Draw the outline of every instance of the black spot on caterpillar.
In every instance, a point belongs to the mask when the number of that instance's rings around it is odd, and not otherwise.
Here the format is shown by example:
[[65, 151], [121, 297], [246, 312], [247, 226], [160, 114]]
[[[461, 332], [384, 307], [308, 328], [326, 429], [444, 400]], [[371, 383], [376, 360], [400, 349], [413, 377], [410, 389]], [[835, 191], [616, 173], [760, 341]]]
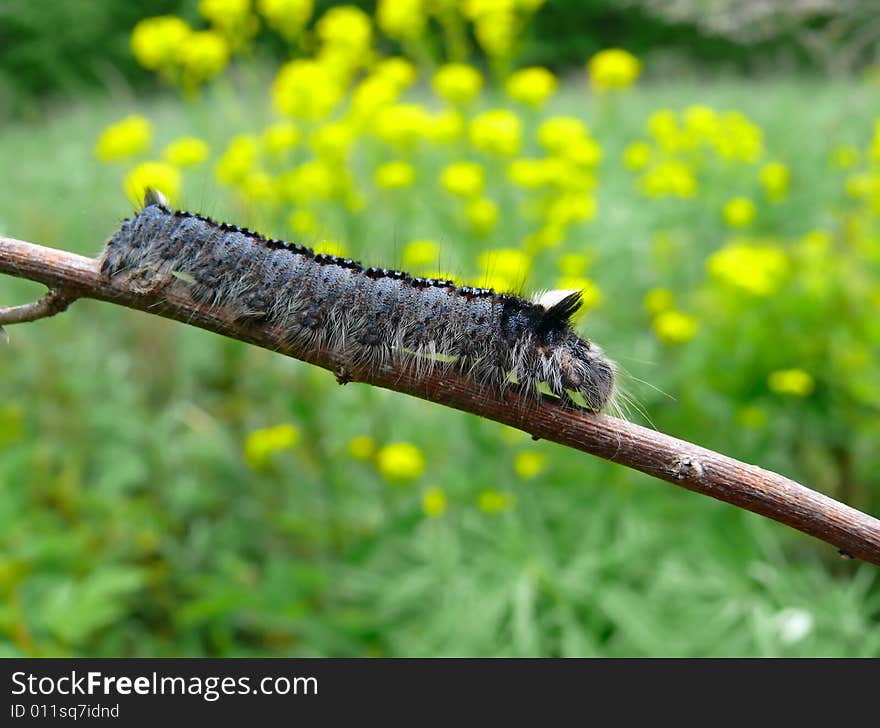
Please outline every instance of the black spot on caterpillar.
[[327, 347], [337, 355], [341, 372], [347, 372], [347, 364], [378, 366], [388, 361], [409, 360], [424, 374], [436, 366], [455, 366], [476, 382], [503, 390], [514, 381], [531, 396], [540, 397], [540, 384], [568, 402], [573, 391], [580, 394], [590, 409], [597, 411], [609, 404], [615, 391], [616, 369], [597, 345], [577, 335], [569, 322], [581, 304], [581, 291], [552, 291], [530, 300], [484, 288], [457, 286], [452, 281], [412, 276], [404, 272], [377, 267], [364, 267], [354, 260], [314, 252], [305, 246], [264, 237], [253, 231], [188, 212], [172, 211], [159, 193], [148, 190], [144, 209], [129, 219], [110, 237], [99, 266], [103, 277], [125, 275], [132, 289], [154, 293], [176, 278], [188, 286], [194, 301], [231, 308], [238, 321], [271, 322], [283, 331], [286, 344]]

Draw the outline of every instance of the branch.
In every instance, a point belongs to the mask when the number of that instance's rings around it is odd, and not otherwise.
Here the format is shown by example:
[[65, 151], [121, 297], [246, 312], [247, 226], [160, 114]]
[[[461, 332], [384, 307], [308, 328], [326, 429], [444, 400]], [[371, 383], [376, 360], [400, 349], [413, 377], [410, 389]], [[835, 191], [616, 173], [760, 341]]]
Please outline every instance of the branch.
[[[563, 406], [550, 397], [537, 404], [513, 391], [498, 394], [452, 371], [438, 370], [428, 376], [418, 376], [409, 366], [387, 366], [379, 369], [353, 368], [344, 371], [344, 381], [357, 381], [397, 391], [491, 419], [528, 432], [538, 437], [586, 452], [779, 521], [837, 547], [842, 555], [880, 565], [880, 521], [780, 475], [620, 419]], [[299, 349], [284, 344], [279, 331], [270, 325], [239, 324], [221, 307], [194, 304], [184, 283], [175, 281], [161, 291], [148, 294], [134, 293], [118, 280], [103, 281], [94, 259], [0, 236], [0, 272], [32, 280], [61, 291], [67, 300], [81, 297], [105, 301], [186, 323], [302, 360], [338, 374], [338, 363], [327, 349]]]

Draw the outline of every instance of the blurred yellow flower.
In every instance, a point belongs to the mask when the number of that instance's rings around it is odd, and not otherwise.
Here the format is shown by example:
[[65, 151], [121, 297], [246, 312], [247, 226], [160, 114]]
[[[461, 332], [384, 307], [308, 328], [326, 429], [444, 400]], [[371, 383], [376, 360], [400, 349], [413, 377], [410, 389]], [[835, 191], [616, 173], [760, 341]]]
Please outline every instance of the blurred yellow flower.
[[545, 213], [547, 221], [557, 224], [564, 225], [576, 222], [585, 222], [594, 219], [597, 213], [597, 205], [596, 200], [592, 195], [580, 193], [564, 193], [550, 200]]
[[381, 165], [375, 170], [374, 177], [374, 181], [377, 187], [385, 189], [401, 189], [411, 187], [415, 180], [415, 168], [407, 162], [401, 161], [391, 161]]
[[640, 74], [641, 70], [641, 63], [634, 55], [623, 49], [612, 48], [601, 51], [595, 54], [588, 63], [587, 68], [590, 78], [591, 84], [595, 91], [601, 93], [609, 91], [626, 89], [634, 83]]
[[181, 137], [167, 144], [163, 151], [163, 158], [170, 163], [179, 167], [184, 167], [201, 163], [207, 159], [210, 153], [210, 149], [206, 142], [196, 137]]
[[651, 160], [652, 156], [652, 147], [646, 142], [638, 141], [630, 144], [625, 148], [623, 157], [624, 165], [631, 170], [639, 170], [647, 167]]
[[367, 52], [372, 44], [372, 28], [370, 17], [358, 7], [350, 5], [332, 7], [326, 11], [316, 24], [317, 35], [324, 44], [336, 51], [351, 55]]
[[541, 473], [545, 468], [546, 456], [540, 453], [532, 451], [518, 452], [514, 460], [514, 470], [518, 477], [522, 479], [532, 479]]
[[516, 248], [501, 248], [482, 251], [478, 256], [477, 262], [483, 274], [482, 278], [483, 284], [498, 291], [511, 291], [520, 289], [528, 274], [531, 264], [531, 257], [526, 253]]
[[760, 170], [759, 178], [764, 190], [767, 199], [773, 202], [778, 202], [782, 200], [786, 197], [788, 191], [790, 179], [790, 173], [788, 167], [784, 164], [777, 162], [772, 162], [764, 165]]
[[728, 111], [721, 114], [719, 118], [719, 129], [712, 141], [712, 145], [722, 158], [749, 163], [757, 162], [763, 153], [763, 133], [760, 127], [753, 123], [743, 114], [737, 111]]
[[422, 494], [422, 510], [426, 516], [434, 518], [443, 516], [447, 508], [447, 497], [442, 489], [435, 487], [430, 487]]
[[470, 141], [474, 148], [486, 153], [501, 156], [510, 156], [516, 154], [520, 148], [522, 132], [522, 123], [519, 117], [512, 111], [505, 109], [494, 109], [479, 114], [471, 121], [469, 132]]
[[343, 95], [343, 90], [334, 74], [324, 65], [316, 61], [300, 59], [288, 62], [281, 67], [273, 83], [272, 90], [274, 105], [281, 113], [295, 117], [310, 120], [317, 120], [326, 117], [340, 101]]
[[583, 275], [595, 260], [595, 254], [592, 250], [587, 253], [565, 253], [557, 260], [557, 265], [560, 272], [567, 276], [579, 276]]
[[130, 44], [133, 54], [140, 65], [150, 70], [157, 70], [176, 66], [183, 45], [192, 33], [192, 29], [184, 20], [172, 15], [147, 18], [140, 21], [133, 28]]
[[660, 312], [653, 321], [653, 328], [658, 338], [665, 344], [672, 345], [686, 342], [692, 339], [697, 333], [699, 326], [697, 319], [692, 316], [673, 309]]
[[737, 197], [729, 200], [724, 206], [722, 213], [723, 219], [728, 226], [735, 228], [740, 228], [748, 226], [753, 222], [756, 214], [756, 208], [752, 200], [744, 197]]
[[553, 116], [546, 119], [541, 123], [538, 129], [538, 139], [541, 145], [551, 153], [564, 154], [568, 148], [589, 137], [589, 132], [585, 123], [577, 117], [565, 116]]
[[483, 84], [482, 75], [474, 68], [466, 64], [458, 63], [452, 63], [441, 66], [432, 79], [432, 86], [435, 92], [446, 101], [455, 104], [465, 104], [471, 101], [479, 95]]
[[266, 19], [267, 25], [277, 32], [289, 42], [300, 37], [305, 26], [312, 14], [314, 6], [314, 0], [257, 0], [257, 7], [262, 16]]
[[244, 445], [244, 456], [247, 463], [254, 469], [263, 469], [269, 464], [273, 455], [277, 452], [292, 448], [298, 443], [300, 435], [299, 431], [294, 425], [287, 423], [271, 427], [254, 430], [246, 437]]
[[293, 210], [288, 218], [288, 224], [291, 230], [298, 234], [313, 237], [320, 233], [321, 228], [313, 212], [307, 209], [302, 208]]
[[337, 257], [347, 257], [348, 251], [342, 243], [336, 240], [329, 240], [325, 239], [318, 242], [314, 247], [314, 252], [320, 254], [331, 255]]
[[190, 86], [196, 86], [218, 75], [226, 66], [229, 59], [230, 51], [227, 41], [221, 34], [213, 31], [198, 31], [190, 34], [180, 49], [179, 57], [182, 70], [184, 83]]
[[129, 171], [124, 180], [124, 187], [126, 195], [131, 202], [138, 206], [143, 204], [147, 188], [151, 188], [159, 191], [174, 204], [179, 198], [181, 183], [181, 174], [177, 168], [167, 163], [154, 161], [148, 161], [139, 164]]
[[452, 109], [444, 109], [432, 115], [427, 132], [428, 137], [433, 141], [439, 143], [446, 143], [454, 141], [462, 135], [465, 125], [465, 119], [459, 111]]
[[769, 296], [778, 289], [789, 270], [789, 261], [784, 252], [773, 245], [757, 245], [746, 242], [733, 242], [710, 256], [706, 264], [710, 274], [722, 281], [756, 296]]
[[682, 145], [683, 133], [679, 128], [676, 114], [672, 109], [662, 108], [652, 112], [647, 119], [646, 128], [663, 149], [667, 151], [677, 151]]
[[643, 303], [645, 310], [652, 315], [657, 315], [672, 308], [674, 304], [674, 297], [672, 291], [666, 288], [655, 288], [646, 293]]
[[415, 240], [406, 244], [402, 253], [402, 260], [405, 267], [412, 270], [424, 268], [437, 265], [441, 254], [441, 248], [440, 244], [432, 240]]
[[298, 204], [304, 204], [308, 202], [333, 198], [339, 191], [340, 176], [334, 167], [321, 160], [310, 160], [295, 167], [282, 175], [281, 182], [284, 197], [289, 200]]
[[484, 198], [477, 198], [469, 201], [465, 208], [465, 217], [469, 224], [471, 229], [476, 235], [481, 236], [487, 235], [494, 228], [497, 223], [499, 215], [499, 210], [497, 205], [492, 200]]
[[96, 157], [103, 162], [123, 159], [141, 153], [149, 147], [152, 137], [152, 124], [148, 119], [140, 115], [130, 115], [119, 122], [106, 127], [99, 137], [94, 150]]
[[551, 169], [546, 160], [541, 159], [521, 158], [512, 161], [507, 167], [507, 177], [510, 182], [518, 186], [528, 189], [538, 189], [550, 183], [552, 179], [551, 174]]
[[386, 445], [379, 450], [376, 457], [378, 470], [385, 479], [391, 481], [402, 481], [418, 479], [425, 471], [425, 460], [421, 451], [414, 445], [408, 442], [397, 442]]
[[478, 163], [462, 161], [449, 164], [441, 171], [440, 182], [442, 187], [451, 194], [466, 198], [478, 197], [483, 191], [485, 183], [485, 171]]
[[683, 118], [685, 130], [685, 135], [699, 141], [707, 141], [712, 139], [716, 136], [719, 126], [719, 120], [716, 111], [710, 107], [699, 105], [694, 105], [686, 108], [683, 113]]
[[335, 121], [320, 126], [313, 131], [308, 140], [309, 145], [317, 157], [330, 163], [340, 163], [346, 158], [355, 139], [355, 131], [348, 123], [341, 121]]
[[390, 105], [379, 110], [373, 124], [373, 132], [382, 141], [392, 146], [402, 149], [409, 149], [425, 138], [430, 131], [432, 118], [427, 109], [421, 105], [408, 103]]
[[530, 67], [516, 71], [509, 76], [505, 85], [505, 91], [510, 98], [533, 108], [540, 109], [555, 91], [558, 85], [556, 77], [547, 69], [540, 67]]
[[268, 155], [275, 158], [280, 158], [289, 150], [295, 148], [300, 141], [301, 137], [301, 133], [299, 128], [293, 121], [279, 121], [268, 126], [264, 129], [261, 137], [263, 146]]
[[851, 169], [855, 167], [859, 164], [860, 157], [860, 153], [858, 149], [851, 145], [844, 145], [835, 148], [832, 152], [831, 157], [831, 162], [833, 166], [839, 169]]
[[257, 140], [251, 135], [242, 134], [232, 138], [223, 154], [218, 161], [214, 169], [215, 176], [220, 183], [228, 185], [234, 185], [241, 181], [256, 166], [259, 156], [259, 148]]
[[219, 30], [228, 40], [232, 47], [239, 48], [247, 43], [256, 33], [259, 28], [259, 24], [256, 18], [251, 13], [251, 0], [199, 0], [198, 9], [200, 15], [210, 21], [213, 27]]
[[249, 173], [241, 181], [239, 189], [242, 195], [249, 200], [259, 202], [276, 199], [277, 195], [276, 185], [271, 175], [262, 171], [257, 170]]
[[815, 385], [813, 377], [804, 370], [793, 368], [794, 369], [777, 370], [771, 373], [768, 377], [768, 386], [774, 393], [801, 397], [807, 397], [813, 392]]
[[649, 197], [675, 196], [686, 199], [693, 198], [697, 193], [698, 184], [692, 168], [684, 162], [677, 160], [666, 160], [654, 165], [646, 170], [639, 182], [642, 192]]
[[376, 448], [376, 444], [373, 438], [367, 435], [360, 435], [354, 437], [348, 442], [347, 447], [348, 453], [354, 458], [362, 460], [367, 460], [371, 458], [374, 453]]
[[515, 507], [516, 503], [515, 497], [512, 493], [491, 489], [482, 491], [479, 495], [477, 503], [480, 510], [487, 514], [494, 514], [511, 510]]
[[398, 57], [393, 57], [380, 60], [375, 65], [372, 71], [375, 77], [381, 78], [392, 84], [398, 90], [403, 90], [415, 82], [417, 75], [416, 67], [409, 61], [404, 58]]
[[377, 24], [388, 37], [398, 39], [411, 39], [419, 37], [423, 32], [426, 21], [426, 10], [424, 0], [379, 0], [376, 15]]

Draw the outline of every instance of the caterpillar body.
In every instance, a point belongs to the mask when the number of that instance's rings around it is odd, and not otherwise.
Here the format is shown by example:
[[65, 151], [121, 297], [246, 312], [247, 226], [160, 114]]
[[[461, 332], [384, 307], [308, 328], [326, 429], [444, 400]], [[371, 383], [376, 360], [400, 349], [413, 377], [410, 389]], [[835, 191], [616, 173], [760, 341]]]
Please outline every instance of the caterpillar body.
[[188, 284], [194, 302], [229, 307], [240, 322], [261, 321], [276, 325], [290, 346], [329, 348], [341, 364], [374, 365], [405, 359], [425, 373], [437, 366], [455, 366], [473, 380], [502, 390], [514, 382], [531, 395], [540, 396], [541, 382], [554, 394], [569, 401], [569, 392], [579, 392], [589, 408], [597, 412], [609, 403], [615, 390], [616, 368], [597, 345], [577, 335], [569, 322], [581, 304], [581, 291], [552, 291], [530, 300], [484, 288], [456, 285], [453, 281], [413, 276], [397, 270], [364, 266], [352, 259], [317, 253], [304, 246], [272, 238], [193, 213], [171, 210], [161, 193], [147, 192], [144, 208], [128, 220], [110, 237], [100, 261], [100, 272], [106, 279], [123, 274], [133, 290], [154, 291], [176, 279]]

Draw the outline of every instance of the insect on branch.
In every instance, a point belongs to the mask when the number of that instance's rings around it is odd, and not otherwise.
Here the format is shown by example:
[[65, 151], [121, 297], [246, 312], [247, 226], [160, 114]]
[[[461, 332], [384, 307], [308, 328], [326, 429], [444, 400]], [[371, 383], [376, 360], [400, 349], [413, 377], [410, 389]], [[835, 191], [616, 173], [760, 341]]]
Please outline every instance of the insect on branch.
[[[527, 400], [514, 389], [501, 393], [478, 384], [451, 369], [438, 369], [423, 375], [406, 365], [389, 364], [377, 367], [347, 366], [344, 379], [390, 389], [491, 419], [554, 442], [598, 456], [674, 484], [732, 504], [786, 524], [836, 547], [843, 555], [880, 565], [880, 520], [775, 473], [633, 423], [561, 404], [556, 399]], [[330, 350], [303, 347], [288, 343], [273, 325], [250, 322], [245, 327], [225, 308], [195, 303], [185, 282], [175, 281], [160, 290], [134, 290], [122, 280], [101, 278], [95, 259], [0, 236], [0, 272], [45, 284], [51, 290], [41, 301], [0, 310], [0, 324], [24, 323], [58, 313], [76, 298], [92, 298], [186, 323], [305, 361], [338, 374], [339, 364]]]

